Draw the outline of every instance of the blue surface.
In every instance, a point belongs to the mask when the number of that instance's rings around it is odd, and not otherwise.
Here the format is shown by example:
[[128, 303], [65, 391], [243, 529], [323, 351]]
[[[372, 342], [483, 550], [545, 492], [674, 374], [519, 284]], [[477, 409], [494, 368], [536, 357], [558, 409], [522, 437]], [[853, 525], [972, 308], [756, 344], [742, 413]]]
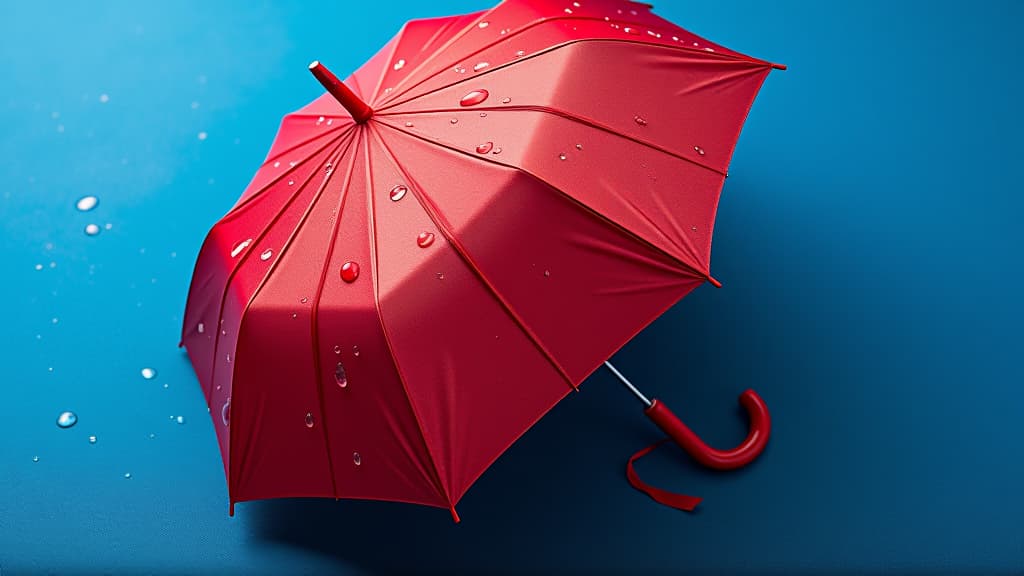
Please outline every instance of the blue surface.
[[[1024, 2], [959, 2], [662, 2], [656, 12], [729, 47], [791, 66], [769, 78], [741, 138], [719, 211], [712, 269], [725, 288], [701, 287], [628, 345], [614, 360], [619, 368], [668, 403], [713, 444], [738, 442], [745, 426], [734, 396], [751, 384], [774, 411], [774, 438], [762, 458], [745, 471], [721, 475], [700, 470], [667, 448], [640, 464], [645, 478], [707, 498], [692, 516], [658, 506], [624, 482], [625, 457], [659, 436], [611, 376], [600, 371], [521, 440], [482, 477], [458, 507], [464, 522], [456, 527], [443, 510], [382, 503], [283, 500], [242, 504], [230, 519], [222, 467], [203, 397], [185, 356], [175, 347], [192, 265], [207, 228], [232, 205], [269, 148], [281, 115], [320, 94], [304, 66], [316, 57], [345, 74], [374, 53], [409, 18], [483, 9], [486, 1], [390, 2], [343, 9], [340, 3], [338, 2], [8, 3], [0, 20], [0, 294], [4, 319], [0, 391], [0, 572], [18, 573], [373, 573], [400, 570], [462, 571], [857, 572], [1022, 572], [1024, 565], [1024, 484], [1021, 268], [1021, 86], [1018, 76]], [[87, 193], [101, 198], [93, 212], [77, 213], [73, 202]], [[78, 425], [61, 431], [54, 421], [63, 409], [78, 412]], [[82, 233], [87, 223], [113, 226], [92, 238]], [[143, 366], [159, 370], [153, 381], [139, 376]]]

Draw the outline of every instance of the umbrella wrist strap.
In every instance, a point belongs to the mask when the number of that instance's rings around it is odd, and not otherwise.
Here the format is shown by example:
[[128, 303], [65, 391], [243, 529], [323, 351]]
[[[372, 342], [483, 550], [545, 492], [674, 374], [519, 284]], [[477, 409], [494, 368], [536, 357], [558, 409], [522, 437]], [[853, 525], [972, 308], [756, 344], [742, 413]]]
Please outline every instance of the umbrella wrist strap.
[[665, 438], [633, 454], [628, 461], [626, 469], [627, 478], [632, 487], [646, 494], [660, 504], [685, 511], [693, 511], [697, 505], [701, 502], [702, 498], [667, 491], [650, 485], [641, 480], [634, 467], [635, 462], [671, 439]]

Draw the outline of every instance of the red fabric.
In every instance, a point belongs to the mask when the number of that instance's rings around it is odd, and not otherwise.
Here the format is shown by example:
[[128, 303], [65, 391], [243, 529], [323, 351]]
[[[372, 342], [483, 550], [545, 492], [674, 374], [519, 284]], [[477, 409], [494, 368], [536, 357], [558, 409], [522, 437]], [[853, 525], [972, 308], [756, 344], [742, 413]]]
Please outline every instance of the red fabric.
[[[271, 152], [234, 208], [212, 228], [199, 253], [185, 312], [182, 339], [212, 411], [232, 502], [288, 495], [395, 500], [451, 508], [485, 469], [527, 429], [629, 339], [709, 277], [711, 236], [719, 194], [742, 123], [771, 64], [718, 47], [656, 16], [643, 4], [590, 0], [568, 13], [563, 1], [507, 0], [488, 12], [412, 22], [345, 83], [376, 112], [359, 126], [329, 93], [284, 118]], [[459, 104], [473, 90], [487, 90], [488, 98], [470, 106]], [[358, 265], [359, 277], [343, 277], [340, 270], [349, 261]]]
[[626, 471], [628, 481], [636, 489], [647, 494], [653, 499], [661, 504], [685, 511], [693, 511], [702, 500], [701, 498], [667, 491], [651, 486], [640, 479], [634, 468], [634, 463], [641, 458], [671, 439], [665, 438], [635, 453], [628, 461]]

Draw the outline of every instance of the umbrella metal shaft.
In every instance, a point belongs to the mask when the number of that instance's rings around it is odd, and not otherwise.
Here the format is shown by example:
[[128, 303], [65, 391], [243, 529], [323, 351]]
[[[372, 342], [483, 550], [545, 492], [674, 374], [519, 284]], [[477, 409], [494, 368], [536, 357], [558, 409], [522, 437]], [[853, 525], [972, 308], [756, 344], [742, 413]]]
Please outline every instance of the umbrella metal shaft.
[[652, 407], [652, 402], [642, 393], [620, 372], [609, 362], [605, 360], [604, 364], [628, 389], [648, 407]]

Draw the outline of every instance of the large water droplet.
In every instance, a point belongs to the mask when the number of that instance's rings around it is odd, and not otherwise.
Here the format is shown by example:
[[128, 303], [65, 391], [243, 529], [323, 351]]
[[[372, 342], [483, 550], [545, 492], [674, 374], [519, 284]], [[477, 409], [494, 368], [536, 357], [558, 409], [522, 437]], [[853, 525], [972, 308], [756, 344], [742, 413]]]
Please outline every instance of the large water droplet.
[[91, 236], [95, 236], [99, 234], [101, 230], [99, 226], [93, 223], [85, 225], [84, 231], [86, 235]]
[[339, 387], [343, 388], [347, 387], [347, 383], [348, 384], [346, 371], [342, 363], [338, 362], [335, 369], [334, 374], [335, 380]]
[[273, 253], [272, 249], [268, 249], [261, 253], [260, 258], [262, 261], [266, 261], [270, 259], [272, 257]]
[[435, 238], [433, 233], [429, 232], [421, 232], [417, 238], [417, 245], [422, 248], [429, 247], [433, 243]]
[[460, 99], [460, 105], [464, 107], [477, 105], [485, 101], [489, 97], [489, 92], [484, 89], [477, 89], [469, 92]]
[[488, 67], [489, 67], [489, 62], [483, 61], [474, 65], [473, 70], [476, 72], [478, 72]]
[[493, 142], [486, 142], [481, 144], [476, 147], [476, 152], [480, 154], [485, 154], [491, 151], [493, 147]]
[[95, 196], [85, 196], [76, 201], [76, 209], [83, 212], [93, 210], [97, 206], [98, 202], [98, 198]]
[[399, 184], [393, 187], [390, 192], [389, 196], [391, 200], [396, 202], [401, 200], [405, 196], [409, 189], [404, 185]]
[[314, 426], [314, 420], [313, 416], [311, 412], [307, 412], [305, 416], [305, 424], [307, 428], [313, 428]]
[[177, 416], [176, 419], [175, 419], [178, 424], [181, 425], [185, 424], [186, 420], [184, 416]]
[[230, 408], [231, 400], [232, 399], [228, 398], [222, 407], [221, 412], [221, 416], [224, 426], [228, 426], [230, 421]]
[[77, 423], [78, 419], [77, 415], [74, 412], [68, 411], [60, 413], [56, 421], [57, 425], [61, 428], [69, 428], [73, 426]]
[[361, 455], [357, 452], [353, 452], [353, 461], [354, 465], [359, 466], [361, 465]]
[[393, 66], [393, 70], [397, 71], [403, 68], [406, 62], [404, 59], [399, 59]]
[[231, 257], [235, 257], [251, 244], [252, 240], [253, 239], [249, 238], [236, 244], [230, 253]]
[[[146, 367], [148, 368], [143, 368], [140, 372], [143, 378], [149, 380], [155, 378], [157, 375], [157, 371], [154, 369]], [[202, 330], [199, 331], [202, 332]]]
[[354, 282], [359, 277], [359, 266], [356, 262], [348, 261], [343, 264], [340, 270], [340, 275], [343, 280], [348, 283]]
[[406, 123], [405, 121], [405, 126], [408, 127], [412, 127], [414, 126], [412, 122], [411, 121], [407, 121]]

